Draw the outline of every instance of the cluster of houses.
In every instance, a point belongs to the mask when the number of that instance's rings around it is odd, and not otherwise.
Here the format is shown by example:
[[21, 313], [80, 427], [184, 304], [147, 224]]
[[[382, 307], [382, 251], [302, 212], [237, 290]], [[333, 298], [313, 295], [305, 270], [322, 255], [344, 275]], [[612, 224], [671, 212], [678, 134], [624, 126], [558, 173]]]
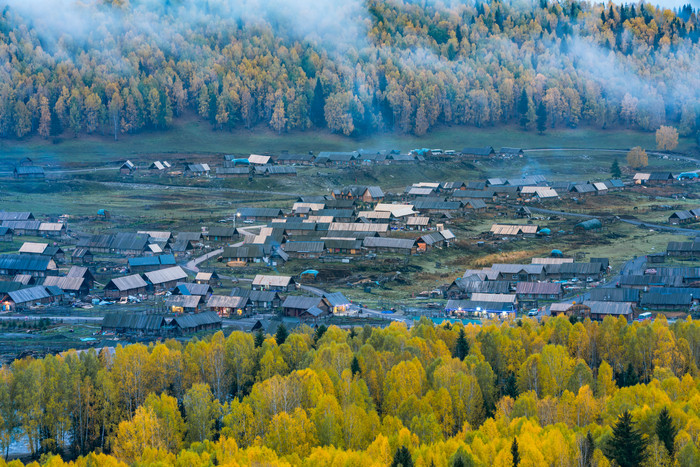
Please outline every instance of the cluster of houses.
[[465, 271], [463, 277], [457, 279], [444, 290], [444, 296], [448, 299], [445, 309], [445, 313], [458, 315], [467, 314], [482, 316], [497, 316], [510, 314], [522, 310], [541, 307], [546, 304], [562, 300], [564, 293], [563, 284], [571, 282], [581, 282], [588, 283], [600, 281], [609, 270], [609, 261], [605, 258], [593, 258], [588, 262], [574, 262], [573, 258], [554, 257], [532, 258], [531, 264], [496, 263], [487, 268]]

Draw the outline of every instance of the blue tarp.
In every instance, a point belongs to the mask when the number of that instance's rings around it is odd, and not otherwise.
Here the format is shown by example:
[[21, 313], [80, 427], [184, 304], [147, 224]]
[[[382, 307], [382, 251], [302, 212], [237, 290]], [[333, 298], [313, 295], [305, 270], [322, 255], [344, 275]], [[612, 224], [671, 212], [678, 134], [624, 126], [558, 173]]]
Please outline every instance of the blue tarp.
[[316, 270], [306, 270], [301, 273], [300, 272], [300, 276], [305, 275], [312, 275], [316, 276], [318, 273], [318, 271]]

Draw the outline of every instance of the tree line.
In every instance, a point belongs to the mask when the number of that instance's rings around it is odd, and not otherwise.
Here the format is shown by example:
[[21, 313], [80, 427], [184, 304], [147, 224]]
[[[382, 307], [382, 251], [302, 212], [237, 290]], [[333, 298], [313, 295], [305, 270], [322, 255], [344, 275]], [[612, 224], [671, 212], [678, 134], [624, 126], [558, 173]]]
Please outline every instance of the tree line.
[[349, 136], [388, 130], [422, 135], [437, 125], [453, 124], [477, 126], [519, 124], [527, 130], [586, 125], [601, 128], [616, 126], [654, 130], [667, 123], [677, 127], [682, 136], [695, 134], [698, 128], [698, 90], [700, 86], [700, 33], [696, 11], [689, 5], [677, 11], [656, 9], [652, 4], [607, 5], [567, 0], [558, 3], [543, 0], [527, 9], [501, 1], [446, 6], [442, 3], [369, 0], [360, 16], [347, 18], [347, 26], [361, 30], [360, 40], [341, 52], [324, 49], [323, 41], [289, 36], [275, 21], [234, 18], [201, 9], [202, 22], [190, 20], [176, 8], [177, 2], [164, 2], [155, 13], [162, 20], [151, 28], [143, 28], [143, 10], [122, 1], [76, 3], [86, 24], [99, 21], [107, 11], [111, 20], [76, 38], [69, 32], [51, 34], [9, 5], [0, 16], [0, 137], [112, 135], [167, 129], [176, 118], [196, 114], [220, 131], [264, 125], [279, 132], [323, 127]]
[[[559, 316], [540, 323], [529, 319], [480, 326], [444, 323], [438, 326], [424, 318], [409, 330], [397, 322], [384, 329], [367, 327], [349, 329], [302, 326], [289, 333], [283, 326], [273, 335], [219, 332], [201, 340], [119, 346], [114, 350], [70, 352], [41, 359], [25, 358], [0, 368], [0, 448], [6, 454], [11, 443], [22, 441], [33, 456], [60, 466], [59, 456], [77, 459], [78, 465], [161, 462], [178, 465], [269, 462], [318, 465], [389, 465], [396, 456], [408, 456], [418, 465], [513, 465], [515, 456], [525, 465], [608, 465], [613, 458], [621, 465], [696, 465], [700, 456], [698, 363], [700, 359], [700, 323], [688, 319], [669, 326], [663, 317], [652, 322], [628, 324], [624, 318], [577, 322]], [[643, 460], [642, 464], [623, 464], [618, 460], [632, 454]]]

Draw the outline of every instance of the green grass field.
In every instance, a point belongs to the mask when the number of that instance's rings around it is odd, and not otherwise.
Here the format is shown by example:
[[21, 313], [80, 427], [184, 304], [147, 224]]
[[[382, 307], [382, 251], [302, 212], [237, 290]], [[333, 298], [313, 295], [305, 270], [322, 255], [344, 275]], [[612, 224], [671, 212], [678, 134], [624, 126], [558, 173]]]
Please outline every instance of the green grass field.
[[[27, 156], [42, 164], [92, 164], [96, 161], [110, 163], [127, 158], [165, 158], [176, 155], [241, 154], [288, 151], [298, 153], [328, 151], [367, 149], [399, 149], [403, 151], [421, 147], [451, 149], [490, 145], [497, 149], [504, 146], [530, 148], [600, 148], [625, 149], [635, 146], [655, 149], [655, 137], [653, 133], [622, 129], [603, 130], [582, 128], [548, 130], [543, 136], [534, 131], [525, 132], [516, 126], [506, 126], [479, 128], [469, 127], [439, 127], [422, 137], [393, 133], [356, 137], [347, 137], [324, 131], [291, 132], [280, 135], [264, 127], [247, 130], [243, 129], [230, 132], [213, 131], [208, 123], [194, 118], [183, 118], [175, 121], [168, 131], [146, 132], [135, 135], [121, 135], [116, 143], [111, 136], [86, 136], [76, 139], [66, 135], [57, 144], [39, 137], [18, 141], [0, 139], [0, 151], [2, 162]], [[678, 151], [684, 152], [698, 149], [692, 138], [681, 138]]]

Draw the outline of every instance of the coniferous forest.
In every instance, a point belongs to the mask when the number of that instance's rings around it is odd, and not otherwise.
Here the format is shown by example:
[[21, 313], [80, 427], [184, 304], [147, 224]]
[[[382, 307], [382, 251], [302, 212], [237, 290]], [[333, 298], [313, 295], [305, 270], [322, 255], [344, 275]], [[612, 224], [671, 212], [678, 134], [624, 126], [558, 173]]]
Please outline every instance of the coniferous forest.
[[11, 442], [22, 442], [47, 465], [62, 465], [56, 454], [77, 459], [77, 465], [115, 465], [119, 462], [144, 465], [399, 465], [451, 466], [464, 465], [533, 466], [612, 465], [697, 465], [700, 460], [700, 386], [697, 375], [700, 358], [700, 324], [689, 319], [669, 326], [662, 316], [653, 322], [628, 324], [624, 317], [573, 323], [564, 316], [539, 322], [530, 319], [482, 325], [436, 325], [424, 318], [409, 330], [396, 323], [386, 328], [301, 327], [291, 333], [282, 327], [273, 335], [232, 332], [227, 338], [221, 333], [185, 344], [170, 340], [153, 345], [131, 344], [117, 350], [20, 359], [0, 370], [0, 447], [4, 451]]
[[278, 132], [322, 128], [351, 136], [387, 131], [423, 135], [437, 125], [466, 125], [480, 127], [515, 123], [534, 132], [541, 107], [547, 127], [575, 127], [656, 129], [663, 124], [674, 125], [682, 135], [694, 135], [698, 127], [698, 102], [700, 95], [700, 31], [697, 13], [690, 5], [674, 10], [663, 10], [646, 3], [600, 4], [567, 0], [446, 2], [417, 2], [398, 0], [301, 1], [119, 0], [10, 0], [0, 13], [0, 134], [2, 138], [98, 135], [112, 136], [168, 128], [177, 117], [199, 115], [217, 131], [268, 126]]

